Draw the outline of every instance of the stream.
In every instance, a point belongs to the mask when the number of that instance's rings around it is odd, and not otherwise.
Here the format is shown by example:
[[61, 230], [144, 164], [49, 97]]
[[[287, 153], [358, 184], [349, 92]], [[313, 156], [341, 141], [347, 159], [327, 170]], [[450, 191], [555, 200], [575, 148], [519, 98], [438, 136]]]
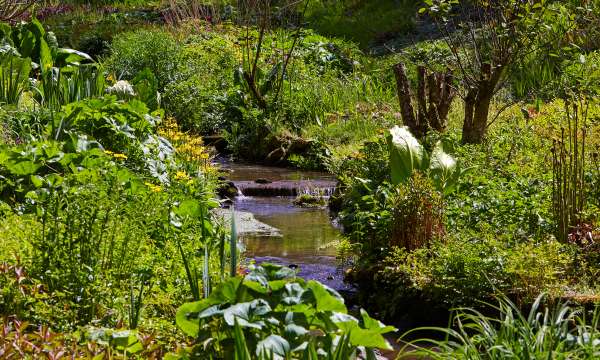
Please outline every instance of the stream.
[[278, 231], [240, 232], [239, 236], [245, 247], [244, 256], [259, 263], [268, 262], [298, 267], [298, 275], [304, 278], [317, 280], [339, 291], [346, 291], [351, 288], [343, 282], [343, 272], [336, 262], [336, 243], [340, 238], [340, 232], [332, 223], [327, 209], [323, 207], [313, 208], [298, 207], [292, 203], [299, 194], [314, 194], [328, 196], [335, 187], [335, 179], [331, 174], [257, 165], [220, 161], [220, 167], [227, 173], [226, 178], [233, 182], [238, 189], [238, 196], [232, 201], [236, 211], [251, 213], [255, 219]]

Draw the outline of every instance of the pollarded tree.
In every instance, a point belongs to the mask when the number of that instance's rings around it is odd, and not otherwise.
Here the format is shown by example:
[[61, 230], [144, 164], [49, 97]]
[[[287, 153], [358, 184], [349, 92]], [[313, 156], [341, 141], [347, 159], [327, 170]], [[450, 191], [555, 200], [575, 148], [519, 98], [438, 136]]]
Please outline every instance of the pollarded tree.
[[457, 93], [453, 84], [453, 74], [449, 69], [444, 72], [434, 71], [430, 71], [423, 65], [417, 66], [417, 83], [416, 94], [411, 88], [404, 63], [398, 63], [393, 68], [396, 80], [402, 118], [405, 125], [409, 127], [411, 133], [419, 139], [423, 139], [427, 134], [430, 128], [442, 133], [446, 130], [448, 121], [448, 115], [451, 104]]
[[464, 102], [463, 143], [481, 143], [485, 137], [489, 124], [490, 106], [495, 95], [505, 85], [511, 71], [520, 59], [541, 48], [557, 47], [576, 22], [569, 17], [559, 22], [557, 18], [564, 19], [564, 7], [557, 1], [545, 0], [425, 0], [427, 6], [421, 12], [427, 12], [435, 21], [452, 54], [450, 62], [463, 89], [460, 95]]

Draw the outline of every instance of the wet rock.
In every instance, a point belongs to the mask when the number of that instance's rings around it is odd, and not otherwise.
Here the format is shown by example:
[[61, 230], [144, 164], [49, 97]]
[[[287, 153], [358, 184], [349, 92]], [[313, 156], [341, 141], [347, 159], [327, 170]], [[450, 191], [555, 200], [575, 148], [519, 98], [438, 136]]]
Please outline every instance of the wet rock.
[[238, 189], [235, 184], [231, 181], [224, 181], [217, 189], [217, 194], [222, 198], [226, 198], [231, 199], [237, 196], [239, 192]]
[[[256, 219], [251, 212], [235, 211], [235, 219], [238, 235], [250, 234], [251, 235], [258, 235], [280, 237], [282, 236], [278, 229], [262, 222]], [[231, 221], [231, 210], [219, 208], [213, 210], [216, 216], [220, 217], [223, 221], [225, 227], [228, 228]]]
[[223, 154], [227, 154], [229, 149], [228, 148], [228, 144], [226, 140], [223, 136], [217, 135], [214, 135], [210, 136], [203, 136], [203, 141], [206, 146], [210, 146], [214, 147], [217, 151], [218, 153]]
[[255, 183], [260, 184], [269, 184], [273, 182], [269, 180], [264, 178], [259, 178], [255, 180]]

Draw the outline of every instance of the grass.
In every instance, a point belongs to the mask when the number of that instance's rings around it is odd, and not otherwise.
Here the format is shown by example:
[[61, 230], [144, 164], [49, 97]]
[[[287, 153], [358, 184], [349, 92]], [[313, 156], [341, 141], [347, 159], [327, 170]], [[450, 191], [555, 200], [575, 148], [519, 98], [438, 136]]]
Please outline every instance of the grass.
[[529, 312], [525, 314], [513, 303], [508, 298], [502, 297], [498, 299], [498, 305], [488, 304], [489, 308], [493, 309], [499, 316], [490, 316], [469, 308], [458, 309], [452, 320], [452, 328], [421, 328], [410, 331], [403, 336], [412, 336], [422, 331], [435, 331], [442, 340], [423, 338], [408, 342], [405, 349], [416, 346], [417, 350], [408, 352], [407, 356], [419, 355], [432, 359], [588, 359], [594, 359], [600, 356], [600, 308], [596, 307], [592, 313], [578, 306], [565, 303], [552, 305], [545, 305], [546, 296], [540, 295], [533, 304]]
[[356, 42], [365, 48], [374, 42], [384, 40], [389, 36], [410, 31], [414, 27], [416, 14], [418, 7], [418, 2], [407, 0], [382, 0], [374, 1], [356, 0], [328, 1], [323, 0], [312, 2], [307, 15], [310, 27], [325, 35], [341, 38]]

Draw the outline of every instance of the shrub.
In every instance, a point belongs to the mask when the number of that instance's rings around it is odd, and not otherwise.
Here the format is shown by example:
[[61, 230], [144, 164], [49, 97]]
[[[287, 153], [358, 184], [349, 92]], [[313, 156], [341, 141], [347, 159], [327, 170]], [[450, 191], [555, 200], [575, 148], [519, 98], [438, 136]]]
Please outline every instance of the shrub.
[[399, 185], [393, 201], [393, 215], [391, 235], [389, 243], [389, 246], [397, 246], [412, 250], [419, 248], [428, 246], [434, 239], [440, 239], [444, 233], [443, 210], [443, 201], [440, 193], [434, 189], [432, 184], [429, 180], [419, 173], [414, 173], [406, 184]]
[[236, 45], [226, 36], [215, 32], [201, 35], [189, 37], [182, 49], [181, 57], [171, 83], [166, 87], [163, 99], [164, 108], [178, 120], [179, 124], [186, 130], [192, 130], [202, 133], [215, 133], [222, 129], [227, 129], [234, 118], [228, 116], [227, 97], [233, 86], [233, 72], [239, 56], [236, 49]]
[[121, 34], [113, 40], [111, 47], [111, 55], [107, 60], [107, 69], [116, 75], [118, 79], [132, 80], [140, 72], [147, 68], [151, 70], [156, 77], [158, 81], [159, 90], [163, 90], [174, 78], [177, 71], [177, 65], [181, 58], [181, 46], [177, 41], [172, 34], [163, 30], [151, 29], [144, 29]]

